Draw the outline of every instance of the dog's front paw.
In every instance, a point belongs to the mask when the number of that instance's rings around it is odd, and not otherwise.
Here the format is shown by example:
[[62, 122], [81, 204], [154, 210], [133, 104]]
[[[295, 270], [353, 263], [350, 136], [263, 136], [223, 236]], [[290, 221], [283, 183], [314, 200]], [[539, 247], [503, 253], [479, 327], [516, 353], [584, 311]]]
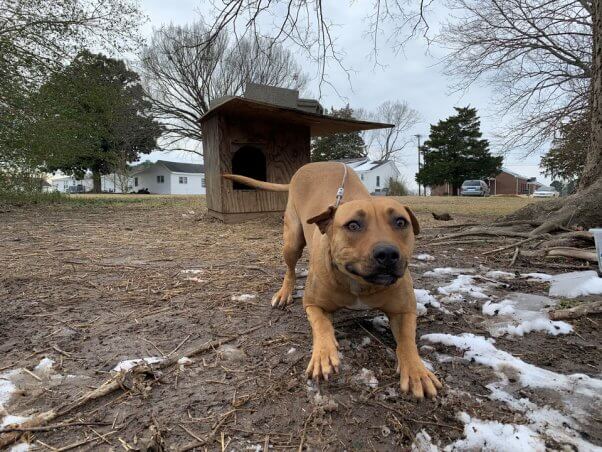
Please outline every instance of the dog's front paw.
[[307, 376], [317, 380], [321, 378], [328, 381], [329, 377], [333, 372], [338, 373], [340, 362], [338, 351], [338, 344], [334, 338], [329, 340], [324, 340], [314, 343], [314, 345], [311, 359], [306, 371]]
[[423, 399], [425, 395], [429, 398], [434, 398], [437, 394], [437, 389], [441, 389], [442, 385], [438, 378], [424, 366], [420, 358], [407, 361], [400, 360], [398, 368], [400, 372], [400, 386], [402, 393], [411, 393], [413, 397], [419, 400]]
[[293, 303], [293, 291], [283, 286], [273, 297], [271, 303], [271, 307], [278, 307], [282, 308], [288, 305]]

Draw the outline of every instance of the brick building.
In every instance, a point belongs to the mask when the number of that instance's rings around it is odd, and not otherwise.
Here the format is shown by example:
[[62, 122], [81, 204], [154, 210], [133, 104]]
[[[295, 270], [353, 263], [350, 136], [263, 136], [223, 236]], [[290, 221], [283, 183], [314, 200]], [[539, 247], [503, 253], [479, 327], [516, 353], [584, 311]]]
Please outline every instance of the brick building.
[[[490, 188], [490, 195], [530, 195], [538, 188], [543, 185], [535, 180], [537, 178], [530, 178], [523, 176], [511, 171], [506, 168], [502, 168], [501, 172], [494, 178], [486, 180]], [[448, 183], [442, 185], [431, 187], [431, 196], [447, 196], [454, 195], [452, 185]]]

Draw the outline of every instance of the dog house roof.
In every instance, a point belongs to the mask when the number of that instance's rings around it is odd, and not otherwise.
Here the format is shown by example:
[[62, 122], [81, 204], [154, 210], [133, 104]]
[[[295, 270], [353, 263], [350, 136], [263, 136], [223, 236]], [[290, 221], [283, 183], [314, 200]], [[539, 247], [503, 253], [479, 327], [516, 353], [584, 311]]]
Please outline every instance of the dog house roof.
[[201, 117], [202, 122], [217, 114], [224, 114], [285, 123], [309, 126], [311, 136], [327, 136], [333, 134], [394, 127], [395, 125], [350, 119], [343, 119], [302, 110], [298, 108], [284, 106], [238, 96], [228, 96], [217, 100], [206, 114]]

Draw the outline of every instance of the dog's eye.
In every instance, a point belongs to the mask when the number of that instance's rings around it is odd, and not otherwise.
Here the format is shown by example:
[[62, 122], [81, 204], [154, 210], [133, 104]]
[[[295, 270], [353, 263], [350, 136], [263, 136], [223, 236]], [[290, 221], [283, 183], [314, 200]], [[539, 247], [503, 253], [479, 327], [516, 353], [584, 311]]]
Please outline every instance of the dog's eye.
[[395, 226], [400, 229], [401, 229], [405, 228], [408, 224], [408, 222], [405, 218], [401, 217], [399, 217], [395, 219]]
[[351, 231], [357, 231], [361, 230], [361, 225], [359, 222], [355, 221], [351, 221], [346, 224], [347, 229]]

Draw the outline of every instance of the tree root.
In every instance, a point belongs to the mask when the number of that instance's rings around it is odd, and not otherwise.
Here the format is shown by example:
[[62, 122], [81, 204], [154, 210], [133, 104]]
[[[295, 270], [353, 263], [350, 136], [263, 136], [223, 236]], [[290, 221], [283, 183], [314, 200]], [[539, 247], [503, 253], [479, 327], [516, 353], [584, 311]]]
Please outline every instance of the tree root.
[[[549, 222], [542, 223], [532, 220], [514, 220], [510, 221], [503, 221], [490, 226], [472, 226], [465, 229], [438, 237], [429, 244], [433, 246], [442, 245], [453, 245], [463, 243], [491, 243], [496, 239], [518, 238], [522, 239], [482, 253], [484, 255], [496, 255], [507, 251], [513, 253], [511, 267], [520, 256], [531, 258], [565, 257], [583, 260], [594, 263], [597, 261], [594, 250], [579, 247], [584, 245], [591, 247], [593, 240], [593, 236], [590, 232], [578, 230], [572, 230], [558, 223], [554, 225]], [[541, 225], [529, 231], [536, 223]], [[548, 232], [535, 233], [539, 230]], [[550, 232], [556, 232], [553, 236]], [[484, 237], [478, 240], [477, 237]]]
[[561, 247], [555, 248], [550, 248], [546, 250], [547, 254], [546, 255], [550, 257], [559, 256], [566, 257], [570, 257], [583, 260], [586, 260], [593, 263], [597, 263], [597, 256], [595, 250], [591, 251], [586, 250], [577, 248]]
[[596, 302], [584, 303], [577, 306], [567, 309], [563, 309], [550, 312], [549, 315], [552, 320], [558, 320], [575, 319], [584, 316], [592, 314], [602, 314], [602, 301], [594, 301]]

